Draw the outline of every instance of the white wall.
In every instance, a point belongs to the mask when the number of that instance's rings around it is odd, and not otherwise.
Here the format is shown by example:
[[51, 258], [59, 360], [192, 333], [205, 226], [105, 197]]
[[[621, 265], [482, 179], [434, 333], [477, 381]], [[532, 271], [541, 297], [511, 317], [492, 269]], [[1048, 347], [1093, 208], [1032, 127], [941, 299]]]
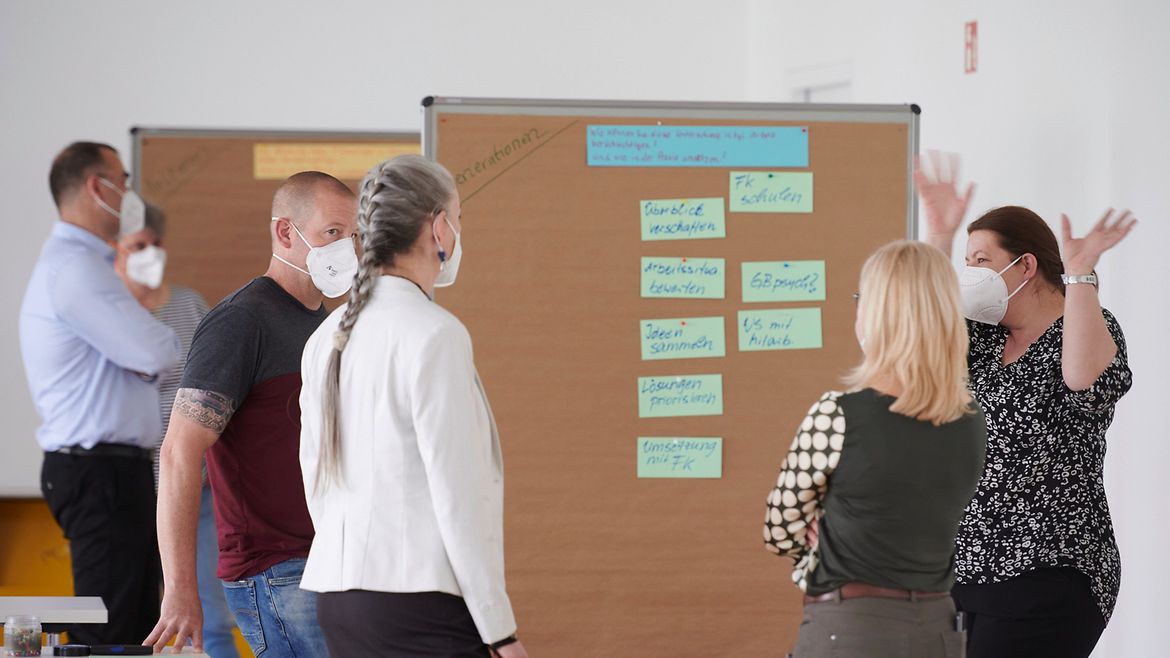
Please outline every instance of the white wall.
[[[1102, 302], [1117, 315], [1127, 335], [1135, 388], [1118, 406], [1106, 466], [1106, 483], [1123, 560], [1122, 588], [1116, 613], [1094, 656], [1154, 657], [1169, 653], [1160, 633], [1169, 606], [1170, 570], [1165, 569], [1165, 547], [1170, 544], [1164, 465], [1170, 462], [1168, 435], [1155, 413], [1170, 395], [1170, 347], [1165, 337], [1170, 315], [1166, 281], [1170, 281], [1170, 262], [1165, 253], [1170, 240], [1170, 73], [1170, 43], [1163, 33], [1170, 20], [1170, 4], [1157, 0], [1119, 0], [1106, 5], [1056, 0], [958, 0], [893, 0], [882, 2], [828, 0], [820, 3], [779, 3], [768, 7], [775, 25], [772, 56], [781, 72], [846, 62], [853, 70], [851, 93], [854, 102], [916, 102], [922, 106], [922, 147], [963, 153], [965, 175], [979, 184], [972, 215], [994, 206], [1012, 203], [1031, 206], [1058, 228], [1059, 213], [1069, 213], [1077, 233], [1085, 231], [1107, 206], [1130, 207], [1142, 221], [1130, 237], [1102, 260]], [[977, 19], [980, 43], [978, 72], [963, 73], [964, 22]], [[786, 96], [783, 75], [764, 95]]]
[[[1102, 262], [1103, 298], [1127, 330], [1135, 388], [1119, 406], [1105, 475], [1126, 569], [1117, 613], [1095, 656], [1152, 656], [1166, 653], [1157, 645], [1170, 577], [1159, 558], [1170, 540], [1160, 468], [1170, 461], [1167, 433], [1151, 412], [1169, 398], [1170, 349], [1162, 338], [1170, 319], [1170, 305], [1161, 291], [1169, 280], [1170, 206], [1170, 118], [1170, 42], [1159, 32], [1170, 24], [1170, 4], [1157, 0], [1115, 0], [1107, 6], [1083, 2], [984, 0], [824, 0], [818, 3], [766, 0], [642, 2], [596, 0], [570, 10], [566, 4], [533, 0], [487, 3], [358, 1], [313, 3], [215, 1], [191, 4], [139, 0], [114, 3], [0, 2], [0, 120], [6, 138], [0, 156], [1, 223], [13, 239], [0, 262], [0, 297], [7, 307], [0, 328], [0, 409], [7, 429], [0, 437], [0, 456], [20, 450], [33, 455], [34, 418], [17, 347], [17, 308], [35, 255], [54, 215], [45, 180], [50, 159], [65, 143], [81, 138], [108, 141], [128, 154], [129, 126], [159, 126], [409, 130], [418, 127], [418, 100], [429, 94], [529, 97], [788, 101], [788, 71], [844, 62], [854, 71], [850, 95], [855, 102], [916, 102], [922, 106], [923, 146], [962, 152], [966, 173], [980, 184], [974, 211], [1007, 203], [1028, 204], [1050, 220], [1067, 211], [1082, 232], [1107, 204], [1132, 207], [1143, 220], [1134, 235]], [[978, 19], [981, 45], [978, 73], [963, 74], [963, 22]], [[36, 473], [16, 472], [0, 457], [0, 494], [11, 485], [35, 491]]]
[[18, 309], [32, 266], [56, 213], [46, 186], [50, 160], [65, 144], [78, 139], [101, 140], [119, 148], [128, 167], [130, 126], [376, 130], [420, 130], [420, 99], [430, 94], [497, 97], [734, 100], [746, 99], [759, 40], [747, 40], [749, 4], [742, 0], [722, 1], [717, 9], [699, 0], [660, 2], [597, 1], [570, 13], [562, 4], [528, 0], [501, 3], [385, 1], [301, 2], [211, 0], [194, 4], [140, 0], [109, 3], [15, 0], [0, 2], [0, 118], [5, 138], [0, 154], [0, 189], [4, 191], [0, 223], [15, 239], [0, 260], [0, 298], [7, 310], [0, 322], [0, 409], [6, 430], [0, 435], [0, 495], [39, 495], [39, 455], [33, 437], [38, 422], [24, 379], [18, 343]]

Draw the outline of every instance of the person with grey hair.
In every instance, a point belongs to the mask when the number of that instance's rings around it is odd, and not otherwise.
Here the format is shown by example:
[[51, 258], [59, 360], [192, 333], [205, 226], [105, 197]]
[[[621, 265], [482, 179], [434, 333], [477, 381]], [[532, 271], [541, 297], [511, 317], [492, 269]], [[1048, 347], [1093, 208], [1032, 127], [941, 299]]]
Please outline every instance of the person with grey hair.
[[503, 475], [499, 436], [475, 366], [469, 334], [459, 319], [432, 301], [434, 288], [454, 284], [461, 259], [460, 202], [452, 176], [442, 166], [418, 156], [400, 156], [372, 168], [360, 186], [357, 225], [364, 253], [347, 304], [333, 312], [307, 341], [302, 362], [300, 459], [306, 498], [316, 531], [301, 586], [320, 593], [318, 617], [332, 655], [349, 658], [398, 656], [525, 658], [505, 584], [503, 544]]

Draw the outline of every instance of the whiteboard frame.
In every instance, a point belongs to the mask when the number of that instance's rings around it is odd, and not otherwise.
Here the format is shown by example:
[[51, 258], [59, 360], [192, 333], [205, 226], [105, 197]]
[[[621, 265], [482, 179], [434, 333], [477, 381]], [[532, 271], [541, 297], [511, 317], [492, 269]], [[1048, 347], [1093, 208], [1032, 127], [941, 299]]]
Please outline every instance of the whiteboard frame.
[[413, 141], [421, 143], [421, 133], [405, 131], [352, 131], [330, 130], [218, 129], [210, 128], [183, 128], [141, 127], [135, 126], [130, 129], [131, 139], [131, 185], [138, 193], [140, 183], [141, 151], [142, 139], [149, 137], [211, 138], [229, 139], [233, 138], [310, 139], [333, 139], [344, 141], [381, 140], [395, 143]]
[[464, 114], [623, 117], [659, 119], [736, 120], [803, 122], [823, 121], [861, 123], [902, 124], [908, 128], [907, 171], [907, 200], [906, 235], [908, 239], [918, 239], [917, 203], [913, 172], [914, 160], [919, 148], [919, 118], [922, 110], [915, 104], [818, 104], [796, 103], [745, 103], [519, 99], [428, 96], [422, 100], [422, 154], [433, 161], [438, 151], [438, 121], [441, 114]]

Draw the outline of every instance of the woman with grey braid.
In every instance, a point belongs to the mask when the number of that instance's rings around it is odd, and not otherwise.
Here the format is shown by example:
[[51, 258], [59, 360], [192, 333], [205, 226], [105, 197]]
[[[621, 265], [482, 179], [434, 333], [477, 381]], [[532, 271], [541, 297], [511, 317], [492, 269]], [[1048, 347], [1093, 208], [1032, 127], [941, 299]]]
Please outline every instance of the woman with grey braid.
[[461, 256], [460, 203], [452, 176], [442, 166], [418, 156], [400, 156], [373, 167], [360, 184], [357, 224], [362, 254], [347, 304], [333, 312], [307, 342], [302, 361], [300, 457], [307, 501], [316, 533], [300, 586], [320, 593], [318, 615], [331, 655], [346, 657], [526, 658], [505, 587], [503, 547], [503, 483], [501, 450], [493, 417], [474, 365], [470, 337], [459, 319], [432, 301], [434, 288], [454, 284]]

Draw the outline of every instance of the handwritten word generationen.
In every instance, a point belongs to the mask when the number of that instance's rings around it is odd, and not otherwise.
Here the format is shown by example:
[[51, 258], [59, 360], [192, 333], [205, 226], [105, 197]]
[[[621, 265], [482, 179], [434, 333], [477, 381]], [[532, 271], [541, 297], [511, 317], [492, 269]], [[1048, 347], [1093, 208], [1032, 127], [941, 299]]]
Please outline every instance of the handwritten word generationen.
[[722, 474], [722, 438], [716, 437], [639, 437], [637, 441], [637, 470], [639, 478], [720, 478]]
[[640, 418], [702, 416], [723, 415], [723, 396], [722, 375], [716, 374], [704, 375], [655, 376], [638, 378], [638, 402]]
[[744, 262], [742, 266], [742, 297], [744, 302], [782, 302], [805, 301], [824, 301], [826, 297], [825, 261], [820, 260], [804, 261]]
[[730, 176], [730, 211], [735, 212], [780, 213], [813, 213], [813, 172], [757, 172], [731, 171]]
[[818, 349], [822, 347], [822, 329], [821, 308], [792, 308], [754, 311], [740, 311], [738, 315], [739, 325], [739, 351], [753, 351], [799, 349]]
[[722, 238], [726, 237], [724, 202], [723, 198], [702, 198], [698, 199], [678, 199], [644, 200], [640, 203], [642, 241]]
[[675, 258], [643, 257], [641, 261], [641, 296], [645, 298], [674, 298], [723, 299], [725, 295], [725, 260], [721, 258], [702, 258], [680, 257]]
[[652, 360], [721, 357], [725, 356], [724, 318], [720, 317], [700, 317], [645, 320], [641, 321], [641, 351], [643, 360]]
[[588, 125], [586, 134], [588, 166], [649, 167], [808, 167], [808, 128], [796, 126], [682, 126], [660, 125]]
[[531, 128], [505, 141], [503, 145], [493, 144], [491, 150], [462, 169], [454, 170], [457, 185], [464, 185], [483, 175], [497, 171], [502, 166], [516, 160], [518, 156], [535, 146], [549, 134], [537, 128]]

